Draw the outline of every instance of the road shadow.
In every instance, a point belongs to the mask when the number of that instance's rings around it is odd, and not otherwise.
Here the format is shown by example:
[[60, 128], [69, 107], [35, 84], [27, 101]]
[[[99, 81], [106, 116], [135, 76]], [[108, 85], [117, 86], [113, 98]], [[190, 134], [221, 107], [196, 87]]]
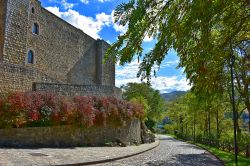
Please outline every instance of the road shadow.
[[177, 145], [177, 146], [185, 148], [190, 148], [194, 149], [203, 150], [203, 149], [194, 145], [188, 144], [180, 144], [182, 145]]
[[187, 165], [204, 166], [217, 166], [222, 165], [220, 161], [209, 154], [207, 153], [204, 153], [200, 154], [179, 154], [174, 157], [176, 157], [176, 161], [182, 164], [183, 165]]
[[201, 153], [203, 154], [179, 154], [172, 157], [169, 160], [165, 161], [156, 161], [145, 163], [149, 166], [223, 166], [223, 165], [220, 161], [215, 158], [212, 158], [211, 155], [210, 155], [206, 153]]

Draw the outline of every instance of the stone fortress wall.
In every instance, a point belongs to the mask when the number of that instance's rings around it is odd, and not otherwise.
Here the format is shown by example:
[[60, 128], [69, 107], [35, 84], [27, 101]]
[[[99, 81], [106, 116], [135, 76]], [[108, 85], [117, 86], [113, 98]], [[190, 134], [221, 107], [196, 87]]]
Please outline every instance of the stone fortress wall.
[[[33, 90], [51, 90], [51, 87], [57, 87], [57, 89], [62, 89], [69, 90], [68, 94], [72, 94], [69, 89], [77, 89], [76, 86], [86, 85], [81, 89], [86, 89], [86, 87], [92, 87], [89, 89], [97, 89], [92, 86], [97, 86], [101, 95], [116, 96], [121, 97], [119, 90], [115, 89], [115, 62], [109, 61], [102, 63], [103, 57], [107, 48], [110, 47], [108, 43], [102, 40], [95, 40], [80, 30], [74, 27], [50, 12], [43, 8], [38, 0], [0, 0], [0, 87], [0, 93], [11, 91], [24, 91]], [[31, 50], [34, 56], [33, 63], [28, 63], [28, 52]], [[38, 34], [33, 34], [32, 29], [35, 23], [39, 30]], [[106, 94], [107, 92], [111, 93], [111, 91], [116, 93], [110, 94]], [[39, 88], [41, 84], [43, 85], [41, 89]], [[88, 93], [92, 90], [87, 89]], [[105, 87], [102, 90], [101, 86]], [[103, 90], [108, 88], [110, 90]]]

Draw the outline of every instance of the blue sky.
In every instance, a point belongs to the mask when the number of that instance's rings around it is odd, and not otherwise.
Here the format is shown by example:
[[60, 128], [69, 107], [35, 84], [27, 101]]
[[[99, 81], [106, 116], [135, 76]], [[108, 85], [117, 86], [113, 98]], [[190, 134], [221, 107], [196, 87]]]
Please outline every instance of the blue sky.
[[[110, 43], [112, 43], [116, 41], [118, 35], [125, 32], [127, 28], [118, 25], [114, 23], [113, 18], [113, 12], [117, 5], [128, 0], [41, 0], [42, 6], [56, 15], [61, 18], [68, 22], [74, 26], [82, 30], [89, 35], [95, 39], [100, 38], [105, 40]], [[152, 77], [151, 83], [154, 88], [159, 90], [163, 93], [178, 90], [187, 90], [191, 87], [187, 85], [187, 83], [185, 76], [183, 73], [183, 69], [176, 69], [179, 60], [177, 55], [175, 51], [171, 50], [166, 57], [161, 66], [156, 78]], [[136, 59], [129, 64], [124, 65], [126, 66], [116, 66], [116, 86], [120, 86], [129, 82], [140, 82], [140, 79], [136, 77], [139, 65]], [[154, 47], [154, 41], [150, 38], [146, 37], [144, 41], [143, 47], [145, 52], [146, 52]]]

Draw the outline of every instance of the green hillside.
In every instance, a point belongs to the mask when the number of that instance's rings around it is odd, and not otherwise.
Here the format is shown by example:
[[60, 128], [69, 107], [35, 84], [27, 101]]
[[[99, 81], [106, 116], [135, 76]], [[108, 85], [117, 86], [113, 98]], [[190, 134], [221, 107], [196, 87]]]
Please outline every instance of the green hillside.
[[187, 92], [183, 91], [172, 91], [174, 92], [166, 93], [161, 94], [162, 97], [167, 101], [172, 101], [185, 94]]

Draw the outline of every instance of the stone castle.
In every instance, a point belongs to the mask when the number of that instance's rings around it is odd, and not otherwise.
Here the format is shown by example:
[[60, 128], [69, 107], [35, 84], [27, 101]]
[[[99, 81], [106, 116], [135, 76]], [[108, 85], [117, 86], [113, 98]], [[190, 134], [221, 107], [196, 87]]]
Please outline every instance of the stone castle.
[[51, 91], [65, 95], [97, 95], [121, 97], [121, 90], [115, 87], [115, 63], [111, 61], [103, 62], [103, 58], [105, 51], [110, 45], [102, 40], [95, 40], [80, 30], [74, 27], [58, 17], [43, 8], [38, 0], [0, 0], [0, 93], [12, 91]]

